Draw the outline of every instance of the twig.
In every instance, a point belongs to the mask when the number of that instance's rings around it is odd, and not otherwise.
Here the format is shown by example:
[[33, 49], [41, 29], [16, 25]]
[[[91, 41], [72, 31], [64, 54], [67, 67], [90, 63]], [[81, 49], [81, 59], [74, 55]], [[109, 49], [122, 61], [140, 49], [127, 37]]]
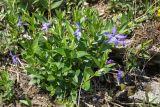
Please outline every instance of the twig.
[[79, 107], [80, 103], [81, 91], [83, 83], [84, 78], [83, 77], [80, 87], [78, 94], [78, 98], [77, 107]]
[[108, 102], [110, 103], [117, 106], [118, 107], [125, 107], [121, 105], [114, 102]]
[[51, 0], [48, 0], [48, 19], [51, 19]]
[[147, 76], [143, 76], [131, 73], [131, 76], [140, 77], [145, 79], [148, 80], [151, 78]]

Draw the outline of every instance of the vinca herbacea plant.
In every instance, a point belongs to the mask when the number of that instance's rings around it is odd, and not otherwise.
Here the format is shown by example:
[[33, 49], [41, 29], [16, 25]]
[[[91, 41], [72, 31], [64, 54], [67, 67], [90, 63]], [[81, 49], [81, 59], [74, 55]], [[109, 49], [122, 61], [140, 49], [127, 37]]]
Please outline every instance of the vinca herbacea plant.
[[[13, 64], [17, 65], [19, 62], [19, 57], [15, 54], [17, 50], [20, 51], [21, 55], [20, 57], [24, 59], [26, 64], [25, 69], [27, 73], [31, 78], [30, 84], [35, 84], [50, 93], [50, 97], [51, 96], [61, 101], [66, 100], [74, 104], [76, 104], [80, 95], [81, 91], [92, 91], [92, 78], [95, 77], [104, 75], [113, 69], [113, 61], [109, 59], [109, 54], [114, 46], [110, 44], [114, 43], [116, 45], [120, 44], [124, 45], [125, 40], [126, 36], [118, 34], [116, 29], [111, 21], [104, 22], [98, 16], [97, 12], [91, 9], [86, 8], [79, 11], [78, 9], [74, 9], [72, 13], [72, 17], [70, 18], [67, 17], [65, 12], [58, 10], [55, 11], [55, 16], [47, 18], [40, 12], [35, 13], [31, 15], [29, 12], [21, 13], [21, 15], [14, 15], [13, 13], [7, 16], [10, 21], [10, 26], [13, 26], [17, 29], [10, 29], [11, 35], [13, 39], [12, 48], [9, 50], [15, 50], [14, 52], [12, 51], [9, 52], [9, 56], [11, 57]], [[103, 31], [110, 30], [113, 26], [112, 33], [107, 32], [103, 36]], [[14, 47], [16, 43], [18, 46]]]
[[[105, 99], [105, 104], [112, 102], [116, 104], [118, 98], [122, 93], [122, 100], [128, 98], [129, 88], [133, 85], [138, 86], [136, 82], [140, 82], [132, 80], [132, 71], [140, 71], [142, 67], [139, 63], [146, 62], [146, 58], [144, 61], [138, 61], [140, 60], [149, 54], [144, 52], [147, 48], [150, 42], [141, 43], [141, 47], [135, 52], [134, 46], [129, 46], [132, 41], [127, 40], [133, 37], [132, 33], [139, 24], [146, 20], [150, 22], [157, 9], [159, 19], [159, 0], [153, 0], [149, 1], [145, 0], [138, 1], [134, 0], [110, 0], [106, 2], [103, 0], [1, 0], [0, 3], [0, 38], [1, 43], [0, 48], [0, 70], [0, 102], [19, 102], [32, 107], [33, 99], [35, 97], [30, 97], [29, 93], [24, 93], [25, 96], [20, 95], [16, 96], [17, 92], [21, 89], [21, 78], [18, 77], [25, 73], [27, 84], [34, 84], [36, 88], [39, 87], [40, 91], [47, 93], [47, 97], [52, 99], [55, 104], [63, 103], [65, 105], [69, 107], [75, 106], [80, 107], [84, 96], [87, 91], [94, 92], [99, 92], [101, 85], [108, 91], [104, 92], [106, 96], [102, 95]], [[150, 58], [141, 71], [145, 72], [146, 66], [150, 66]], [[97, 8], [100, 14], [96, 11], [92, 8]], [[139, 77], [140, 72], [134, 76]], [[11, 75], [16, 72], [16, 77]], [[35, 94], [39, 94], [37, 89]], [[123, 93], [128, 94], [123, 97]], [[95, 99], [99, 102], [99, 98], [95, 98]], [[22, 73], [17, 71], [25, 71]], [[105, 8], [105, 3], [108, 8]], [[32, 90], [29, 86], [29, 91]], [[142, 56], [140, 58], [135, 56]]]
[[[109, 38], [106, 38], [106, 36], [102, 36], [102, 30], [106, 30], [107, 24], [102, 21], [97, 15], [92, 15], [96, 13], [96, 12], [92, 10], [85, 9], [81, 12], [74, 10], [73, 14], [73, 18], [71, 20], [65, 19], [65, 15], [63, 12], [59, 11], [56, 12], [57, 17], [52, 18], [53, 24], [49, 23], [49, 21], [42, 21], [37, 18], [43, 16], [36, 16], [28, 19], [27, 22], [32, 24], [27, 26], [32, 32], [31, 34], [33, 39], [28, 40], [24, 39], [20, 40], [20, 45], [26, 49], [22, 51], [22, 55], [25, 59], [28, 64], [29, 65], [25, 68], [32, 79], [30, 83], [39, 85], [41, 88], [50, 92], [50, 95], [55, 97], [59, 100], [64, 100], [65, 97], [70, 101], [75, 104], [79, 95], [79, 89], [86, 90], [91, 90], [92, 84], [91, 86], [92, 77], [105, 75], [107, 73], [112, 69], [113, 65], [111, 59], [107, 64], [105, 60], [109, 60], [108, 56], [111, 51], [112, 46], [108, 41], [106, 44], [106, 40], [111, 41], [114, 39], [115, 44], [121, 43], [125, 40], [126, 36], [116, 34], [116, 28], [113, 29], [113, 34], [109, 34]], [[83, 20], [85, 16], [88, 20]], [[40, 26], [39, 28], [34, 26]], [[27, 16], [21, 16], [24, 17], [29, 17]], [[111, 26], [113, 25], [109, 24]]]

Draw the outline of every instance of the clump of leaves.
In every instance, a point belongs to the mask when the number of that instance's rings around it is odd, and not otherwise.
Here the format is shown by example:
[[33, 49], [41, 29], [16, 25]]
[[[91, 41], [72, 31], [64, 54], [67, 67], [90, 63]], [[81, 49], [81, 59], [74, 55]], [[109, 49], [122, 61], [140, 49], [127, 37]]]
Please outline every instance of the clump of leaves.
[[[31, 76], [32, 80], [30, 83], [34, 84], [35, 83], [44, 89], [50, 92], [50, 95], [62, 100], [66, 98], [75, 104], [77, 100], [79, 90], [91, 90], [91, 79], [96, 76], [100, 76], [105, 74], [112, 69], [113, 64], [107, 64], [106, 61], [108, 59], [108, 55], [111, 51], [111, 48], [115, 45], [110, 44], [107, 42], [109, 38], [102, 33], [102, 31], [110, 31], [113, 26], [111, 22], [104, 23], [101, 19], [99, 19], [97, 14], [94, 10], [90, 9], [84, 9], [80, 11], [75, 9], [73, 12], [72, 19], [69, 20], [65, 19], [65, 13], [60, 11], [56, 11], [56, 17], [48, 21], [43, 20], [43, 21], [40, 20], [43, 16], [36, 14], [36, 16], [31, 18], [26, 16], [28, 23], [33, 23], [27, 27], [32, 31], [30, 40], [23, 38], [18, 42], [24, 49], [22, 55], [25, 59], [27, 61], [28, 65], [26, 69], [29, 75]], [[42, 27], [35, 27], [40, 25], [41, 23]]]
[[128, 48], [128, 51], [126, 55], [126, 66], [128, 71], [134, 71], [139, 69], [139, 71], [141, 67], [142, 71], [143, 72], [147, 62], [151, 57], [148, 51], [149, 48], [152, 40], [145, 40], [147, 41], [142, 41], [141, 44], [140, 44], [135, 48], [136, 47], [132, 48]]
[[[22, 56], [28, 64], [26, 68], [28, 74], [32, 79], [30, 83], [39, 85], [43, 89], [49, 91], [50, 95], [60, 100], [64, 100], [65, 98], [69, 101], [73, 103], [77, 103], [77, 99], [81, 90], [86, 90], [84, 91], [92, 90], [91, 85], [91, 79], [96, 76], [101, 76], [105, 74], [111, 70], [113, 65], [106, 63], [109, 54], [113, 46], [117, 45], [125, 39], [121, 36], [117, 38], [119, 31], [111, 32], [113, 25], [111, 21], [105, 22], [98, 18], [98, 14], [94, 10], [85, 8], [80, 11], [79, 9], [73, 9], [70, 17], [66, 17], [66, 12], [55, 10], [55, 14], [52, 18], [50, 13], [47, 21], [46, 17], [43, 12], [36, 12], [31, 14], [27, 11], [21, 10], [21, 16], [15, 15], [15, 12], [9, 12], [6, 17], [8, 22], [8, 34], [11, 39], [9, 50], [13, 50], [22, 52]], [[14, 54], [10, 54], [10, 55], [14, 61], [15, 56]], [[104, 32], [112, 35], [105, 37]], [[119, 43], [115, 43], [116, 41], [111, 40], [116, 38]], [[47, 10], [51, 12], [48, 6]], [[110, 38], [110, 42], [108, 41]]]
[[13, 86], [14, 82], [10, 79], [9, 73], [6, 71], [1, 71], [0, 74], [0, 102], [10, 101], [13, 97]]

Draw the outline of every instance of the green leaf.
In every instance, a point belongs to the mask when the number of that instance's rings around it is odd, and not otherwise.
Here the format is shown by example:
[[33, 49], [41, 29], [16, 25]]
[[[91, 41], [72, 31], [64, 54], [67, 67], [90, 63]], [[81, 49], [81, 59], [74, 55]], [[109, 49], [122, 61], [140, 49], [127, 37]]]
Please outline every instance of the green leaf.
[[91, 75], [87, 70], [85, 70], [83, 75], [84, 81], [88, 81], [90, 79]]
[[76, 51], [77, 57], [78, 58], [89, 55], [87, 52], [83, 51], [78, 51], [77, 53]]
[[62, 48], [57, 48], [55, 51], [65, 57], [66, 57], [66, 54], [64, 49]]
[[64, 68], [64, 63], [58, 62], [53, 63], [57, 66], [58, 70], [62, 68]]
[[45, 8], [48, 9], [48, 0], [40, 0], [41, 5]]
[[93, 57], [92, 58], [98, 67], [101, 67], [101, 65], [98, 59], [97, 59]]
[[95, 76], [94, 75], [94, 74], [91, 68], [89, 67], [85, 67], [85, 68], [83, 76], [83, 81], [82, 88], [87, 91], [88, 90], [90, 89], [90, 84], [91, 86], [90, 81], [91, 77]]
[[26, 100], [20, 100], [20, 103], [24, 104], [28, 106], [30, 106], [29, 102]]
[[126, 23], [120, 27], [119, 34], [124, 34], [128, 31], [127, 27], [129, 26], [127, 24], [129, 23]]
[[21, 103], [29, 107], [33, 106], [32, 105], [31, 99], [30, 99], [26, 96], [25, 95], [25, 100], [20, 100], [20, 104]]
[[73, 35], [74, 34], [74, 30], [73, 29], [70, 25], [68, 21], [66, 21], [66, 27], [70, 34]]
[[55, 79], [56, 78], [52, 75], [49, 75], [47, 79], [49, 81], [54, 81]]
[[32, 45], [32, 52], [35, 53], [39, 53], [39, 45], [38, 44], [39, 40], [39, 36], [35, 38]]
[[91, 86], [90, 81], [90, 80], [86, 81], [85, 81], [82, 86], [82, 90], [83, 89], [86, 91], [90, 89], [90, 84]]
[[74, 50], [70, 52], [70, 58], [72, 59], [77, 58], [76, 52]]
[[[92, 69], [90, 68], [92, 67], [85, 67], [84, 74], [85, 77], [85, 74], [89, 74], [90, 77], [94, 75], [94, 73]], [[87, 79], [88, 79], [88, 78], [87, 77]]]
[[32, 78], [43, 79], [45, 78], [41, 75], [39, 74], [38, 74], [32, 74], [28, 75]]
[[74, 82], [78, 83], [79, 81], [78, 77], [80, 73], [80, 70], [77, 70], [73, 79]]
[[108, 56], [111, 51], [112, 50], [108, 49], [103, 53], [103, 55], [100, 62], [101, 62], [101, 66], [104, 66], [102, 65], [106, 64], [106, 60], [108, 59]]
[[34, 4], [39, 2], [41, 0], [36, 0], [31, 4], [35, 5]]
[[51, 9], [54, 9], [58, 7], [62, 4], [63, 0], [59, 0], [61, 1], [53, 2], [51, 5]]
[[71, 65], [70, 67], [64, 66], [62, 69], [62, 74], [63, 72], [64, 76], [67, 76], [70, 70], [71, 70]]
[[101, 68], [101, 69], [95, 72], [95, 76], [101, 76], [107, 73], [112, 69], [110, 68]]
[[33, 79], [29, 81], [29, 85], [32, 85], [37, 83], [37, 80], [35, 79]]
[[45, 88], [50, 92], [50, 94], [52, 97], [55, 93], [55, 88], [52, 86], [54, 85], [50, 85]]
[[34, 13], [34, 15], [39, 21], [43, 22], [47, 21], [47, 19], [41, 15], [40, 15], [36, 13]]

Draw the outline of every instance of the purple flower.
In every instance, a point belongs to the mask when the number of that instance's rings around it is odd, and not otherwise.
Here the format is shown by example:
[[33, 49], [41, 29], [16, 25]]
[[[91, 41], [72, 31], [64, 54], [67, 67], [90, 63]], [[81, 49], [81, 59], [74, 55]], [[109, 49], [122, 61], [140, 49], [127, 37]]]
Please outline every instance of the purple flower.
[[44, 23], [43, 21], [41, 30], [45, 30], [47, 32], [50, 24], [52, 24], [50, 22]]
[[78, 42], [80, 40], [81, 36], [81, 31], [84, 29], [80, 28], [80, 22], [79, 22], [77, 23], [76, 24], [76, 32], [75, 30], [74, 34], [77, 38]]
[[23, 25], [20, 17], [18, 17], [17, 27], [22, 26]]
[[125, 46], [125, 42], [126, 36], [122, 34], [117, 34], [117, 31], [115, 25], [112, 29], [112, 33], [105, 32], [104, 35], [108, 37], [110, 39], [106, 42], [109, 43], [115, 43], [116, 47], [118, 44], [123, 44], [121, 45]]
[[114, 60], [110, 59], [106, 61], [108, 65], [109, 64], [113, 64], [114, 62]]
[[19, 58], [14, 54], [10, 51], [9, 55], [11, 56], [13, 64], [18, 64], [19, 62]]
[[122, 81], [123, 71], [119, 69], [117, 75], [117, 79], [119, 85]]

